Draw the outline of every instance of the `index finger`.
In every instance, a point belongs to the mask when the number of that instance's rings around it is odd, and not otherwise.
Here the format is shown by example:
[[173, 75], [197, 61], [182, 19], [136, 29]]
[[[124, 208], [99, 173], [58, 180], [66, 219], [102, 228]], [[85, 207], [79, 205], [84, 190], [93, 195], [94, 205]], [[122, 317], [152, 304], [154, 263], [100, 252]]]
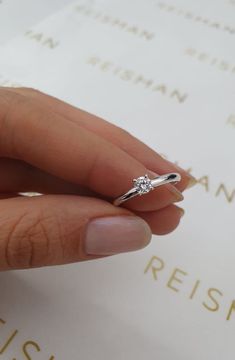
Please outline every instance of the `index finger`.
[[144, 143], [125, 130], [101, 118], [71, 105], [52, 96], [43, 93], [37, 90], [29, 88], [12, 88], [11, 90], [38, 100], [43, 106], [48, 106], [55, 112], [78, 124], [84, 128], [102, 137], [108, 141], [119, 147], [141, 163], [147, 168], [160, 175], [172, 172], [179, 172], [181, 176], [182, 180], [175, 185], [180, 191], [182, 191], [196, 183], [196, 179], [189, 173], [175, 164], [167, 160], [160, 155]]
[[[36, 100], [2, 89], [0, 89], [0, 156], [20, 159], [61, 178], [87, 187], [107, 197], [114, 198], [127, 191], [132, 184], [132, 179], [150, 172], [143, 164], [118, 147], [74, 122], [70, 121], [61, 115], [55, 113], [49, 109], [38, 104]], [[180, 196], [172, 185], [166, 185], [140, 199], [134, 199], [130, 201], [128, 206], [134, 210], [142, 210], [146, 211], [158, 209], [180, 199]]]

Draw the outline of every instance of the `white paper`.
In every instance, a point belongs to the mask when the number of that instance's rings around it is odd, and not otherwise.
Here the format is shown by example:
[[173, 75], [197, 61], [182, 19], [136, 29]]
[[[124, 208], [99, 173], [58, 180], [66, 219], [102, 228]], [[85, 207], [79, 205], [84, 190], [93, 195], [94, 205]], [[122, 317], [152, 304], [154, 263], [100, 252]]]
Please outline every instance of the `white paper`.
[[[6, 321], [0, 333], [0, 348], [16, 328], [18, 333], [2, 354], [2, 359], [27, 358], [22, 349], [26, 341], [32, 340], [41, 346], [39, 352], [35, 345], [26, 345], [33, 359], [88, 359], [140, 360], [150, 358], [165, 360], [231, 360], [234, 355], [235, 306], [233, 302], [235, 295], [234, 275], [235, 271], [235, 233], [234, 229], [235, 175], [234, 157], [235, 117], [234, 93], [235, 89], [235, 35], [233, 31], [235, 4], [231, 1], [196, 1], [176, 0], [172, 2], [133, 0], [98, 0], [88, 2], [88, 8], [78, 8], [85, 2], [77, 2], [33, 28], [24, 37], [19, 37], [5, 46], [0, 62], [2, 77], [8, 85], [18, 83], [25, 86], [33, 86], [98, 115], [128, 130], [159, 152], [188, 169], [198, 178], [199, 185], [185, 193], [184, 207], [187, 211], [179, 228], [173, 233], [164, 237], [155, 236], [150, 246], [139, 252], [124, 254], [96, 261], [50, 268], [0, 274], [1, 298], [1, 318]], [[163, 268], [157, 272], [157, 280], [154, 279], [154, 268]]]
[[54, 12], [57, 11], [64, 6], [68, 5], [73, 0], [56, 0], [44, 1], [22, 0], [0, 0], [0, 44], [5, 43], [13, 37], [27, 30], [31, 26], [35, 25], [35, 24]]

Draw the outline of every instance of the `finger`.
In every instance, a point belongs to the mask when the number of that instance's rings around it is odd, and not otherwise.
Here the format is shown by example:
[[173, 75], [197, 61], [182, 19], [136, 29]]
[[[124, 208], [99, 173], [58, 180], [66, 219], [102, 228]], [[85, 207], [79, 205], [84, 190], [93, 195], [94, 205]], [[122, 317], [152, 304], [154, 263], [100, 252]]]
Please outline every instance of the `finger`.
[[137, 215], [141, 217], [147, 222], [150, 227], [153, 234], [158, 235], [164, 235], [170, 233], [176, 229], [180, 222], [180, 221], [184, 214], [184, 210], [181, 208], [177, 206], [172, 204], [167, 207], [157, 211], [151, 212], [136, 212], [136, 216]]
[[60, 194], [71, 194], [91, 196], [98, 196], [94, 192], [81, 186], [68, 182], [62, 179], [45, 172], [31, 165], [19, 160], [3, 158], [0, 158], [0, 193], [6, 192], [10, 193], [11, 192], [15, 193], [20, 192], [37, 192], [47, 194], [47, 193]]
[[84, 197], [65, 195], [47, 195], [31, 198], [20, 197], [0, 201], [0, 210], [1, 214], [0, 223], [0, 270], [18, 269], [63, 264], [94, 259], [109, 255], [141, 249], [147, 245], [151, 238], [151, 231], [146, 222], [129, 211], [123, 208], [117, 208], [102, 200]]
[[[147, 212], [140, 212], [136, 211], [135, 214], [136, 215], [143, 218], [147, 222], [150, 227], [153, 234], [158, 235], [164, 235], [173, 231], [178, 226], [182, 216], [184, 215], [184, 210], [176, 205], [170, 205], [165, 208], [161, 209], [157, 211]], [[9, 198], [18, 197], [22, 195], [17, 193], [7, 193], [1, 194], [0, 192], [0, 199], [5, 199]]]
[[[0, 161], [0, 171], [1, 175], [0, 186], [0, 192], [16, 193], [17, 192], [37, 192], [45, 194], [74, 194], [78, 195], [99, 197], [99, 194], [93, 192], [85, 188], [65, 181], [42, 171], [22, 161], [12, 159], [2, 158]], [[158, 197], [158, 204], [155, 205], [155, 210], [168, 205], [168, 200], [163, 191], [158, 191], [162, 189], [156, 189]], [[131, 208], [131, 201], [125, 206]], [[179, 193], [179, 201], [182, 199]], [[157, 174], [152, 174], [149, 170], [153, 177]], [[170, 187], [169, 191], [171, 191]]]
[[5, 199], [18, 197], [21, 196], [17, 193], [0, 193], [0, 199]]
[[[102, 198], [100, 195], [86, 188], [65, 181], [42, 171], [22, 161], [12, 159], [2, 158], [0, 161], [0, 171], [1, 175], [0, 184], [0, 193], [8, 193], [7, 197], [14, 197], [17, 192], [23, 193], [26, 192], [36, 192], [44, 194], [72, 194]], [[158, 188], [154, 190], [157, 191], [158, 202], [155, 206], [155, 210], [168, 205], [168, 199], [165, 192]], [[132, 200], [130, 200], [128, 204], [125, 204], [127, 208], [132, 208]], [[184, 199], [179, 192], [178, 202]], [[172, 196], [175, 197], [175, 190], [173, 190]], [[156, 176], [157, 175], [149, 171], [152, 176]], [[170, 187], [167, 191], [171, 191]], [[138, 208], [138, 204], [134, 207]]]
[[[37, 192], [45, 194], [72, 194], [90, 196], [101, 198], [98, 194], [84, 187], [71, 183], [65, 181], [57, 177], [53, 176], [22, 161], [12, 159], [2, 158], [0, 160], [0, 171], [1, 175], [0, 184], [0, 192]], [[158, 188], [156, 189], [158, 200], [154, 207], [156, 210], [168, 205], [170, 199], [165, 194], [172, 191], [172, 187], [170, 187], [165, 192]], [[173, 189], [172, 198], [177, 197], [174, 201], [180, 201], [183, 199], [182, 195]], [[133, 199], [127, 204], [125, 204], [127, 208], [132, 208]], [[149, 171], [148, 171], [153, 177], [157, 175]], [[138, 203], [135, 207], [139, 208]], [[149, 194], [147, 200], [149, 196], [151, 201]]]
[[[149, 172], [144, 165], [116, 146], [75, 123], [67, 120], [63, 117], [39, 105], [33, 100], [6, 90], [0, 89], [0, 156], [9, 157], [22, 160], [67, 181], [84, 186], [106, 197], [114, 198], [127, 191], [131, 185], [131, 179]], [[131, 200], [127, 206], [134, 210], [141, 210], [148, 211], [163, 207], [175, 201], [183, 200], [173, 185], [167, 185], [140, 200], [136, 199]], [[165, 201], [161, 204], [158, 199], [160, 192]]]
[[125, 151], [140, 162], [147, 168], [161, 175], [165, 173], [175, 172], [179, 172], [182, 178], [181, 182], [175, 185], [181, 192], [187, 187], [193, 186], [196, 182], [194, 177], [186, 171], [169, 161], [165, 159], [152, 149], [129, 133], [121, 128], [110, 123], [98, 117], [81, 110], [53, 97], [36, 90], [28, 88], [13, 88], [11, 90], [38, 100], [45, 106], [45, 105], [49, 107], [55, 112], [65, 117], [78, 124], [84, 128], [101, 136], [105, 139], [111, 142]]

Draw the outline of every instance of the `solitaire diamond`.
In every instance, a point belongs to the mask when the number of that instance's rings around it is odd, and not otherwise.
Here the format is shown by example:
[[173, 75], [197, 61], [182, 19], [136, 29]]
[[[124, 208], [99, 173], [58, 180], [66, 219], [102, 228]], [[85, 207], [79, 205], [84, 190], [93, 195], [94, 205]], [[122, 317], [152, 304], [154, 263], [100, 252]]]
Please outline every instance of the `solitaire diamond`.
[[145, 175], [133, 180], [134, 184], [134, 186], [140, 195], [142, 195], [149, 192], [154, 189], [151, 183], [151, 181], [148, 176], [149, 175]]

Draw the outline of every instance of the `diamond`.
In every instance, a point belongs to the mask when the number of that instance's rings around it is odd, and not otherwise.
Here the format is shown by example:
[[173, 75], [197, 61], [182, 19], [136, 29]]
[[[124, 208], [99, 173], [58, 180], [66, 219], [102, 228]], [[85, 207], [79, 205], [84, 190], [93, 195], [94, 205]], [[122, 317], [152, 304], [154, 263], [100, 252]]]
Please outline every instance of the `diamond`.
[[135, 189], [136, 189], [140, 196], [151, 191], [152, 189], [153, 191], [153, 185], [152, 187], [151, 181], [148, 176], [149, 175], [145, 175], [133, 180]]

